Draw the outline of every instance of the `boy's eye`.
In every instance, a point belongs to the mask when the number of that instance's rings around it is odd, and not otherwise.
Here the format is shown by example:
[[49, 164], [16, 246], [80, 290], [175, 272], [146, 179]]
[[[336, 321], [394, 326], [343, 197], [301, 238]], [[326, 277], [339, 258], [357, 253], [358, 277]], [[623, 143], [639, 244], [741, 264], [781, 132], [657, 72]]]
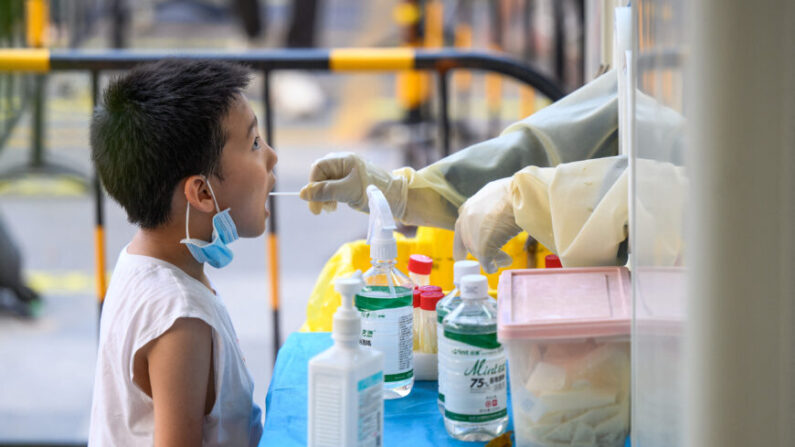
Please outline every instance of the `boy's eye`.
[[261, 144], [260, 137], [255, 137], [253, 148], [254, 150], [258, 150], [261, 149]]

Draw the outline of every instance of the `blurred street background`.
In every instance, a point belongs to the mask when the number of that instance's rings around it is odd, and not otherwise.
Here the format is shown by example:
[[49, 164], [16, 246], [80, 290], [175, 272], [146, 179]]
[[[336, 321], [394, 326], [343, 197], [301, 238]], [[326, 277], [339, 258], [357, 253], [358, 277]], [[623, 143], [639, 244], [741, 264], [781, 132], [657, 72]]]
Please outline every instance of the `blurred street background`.
[[[94, 201], [90, 184], [88, 126], [91, 113], [91, 87], [88, 73], [57, 73], [38, 78], [28, 75], [2, 75], [0, 125], [0, 217], [21, 254], [25, 281], [42, 299], [24, 308], [6, 302], [0, 315], [0, 443], [84, 443], [88, 430], [98, 325], [98, 310], [94, 278]], [[358, 47], [393, 47], [407, 44], [407, 28], [427, 2], [341, 0], [317, 1], [314, 42], [291, 42], [291, 26], [305, 27], [292, 18], [293, 1], [283, 0], [252, 2], [225, 0], [183, 1], [50, 0], [48, 34], [50, 48], [210, 49], [233, 50], [313, 45], [325, 48]], [[274, 80], [274, 145], [279, 156], [277, 190], [298, 191], [306, 182], [312, 161], [332, 151], [356, 151], [380, 166], [394, 168], [409, 164], [420, 167], [440, 157], [432, 86], [419, 116], [410, 116], [396, 93], [396, 75], [279, 72]], [[527, 0], [485, 1], [444, 1], [442, 44], [453, 45], [458, 37], [452, 23], [468, 16], [471, 48], [502, 51], [539, 68], [569, 91], [581, 84], [584, 76], [582, 1]], [[342, 206], [334, 213], [314, 217], [298, 197], [277, 198], [281, 257], [281, 339], [301, 327], [309, 294], [324, 263], [342, 243], [366, 236], [367, 216]], [[255, 401], [263, 408], [274, 356], [265, 241], [262, 237], [234, 243], [235, 261], [223, 270], [208, 269], [208, 273], [229, 309], [256, 384]], [[490, 107], [483, 74], [474, 73], [470, 78], [455, 74], [450, 110], [454, 120], [453, 151], [496, 135], [503, 127], [546, 103], [540, 95], [524, 102], [518, 85], [508, 79], [501, 83], [497, 108]], [[107, 199], [105, 213], [109, 275], [116, 257], [135, 231], [118, 205]], [[5, 34], [0, 46], [26, 46], [13, 22], [24, 1], [6, 0], [0, 15]], [[255, 77], [247, 94], [262, 120], [262, 79]], [[299, 16], [309, 14], [305, 2], [296, 1]], [[42, 93], [37, 126], [36, 87]]]

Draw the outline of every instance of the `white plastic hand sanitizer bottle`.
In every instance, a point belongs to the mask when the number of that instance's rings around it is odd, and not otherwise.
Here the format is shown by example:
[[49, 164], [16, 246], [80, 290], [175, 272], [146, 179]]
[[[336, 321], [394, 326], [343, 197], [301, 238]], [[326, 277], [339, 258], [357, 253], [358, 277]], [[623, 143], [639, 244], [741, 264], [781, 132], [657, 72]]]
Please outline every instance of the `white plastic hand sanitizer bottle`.
[[364, 346], [384, 353], [384, 399], [403, 398], [411, 392], [414, 380], [413, 357], [413, 285], [409, 278], [395, 267], [397, 255], [397, 246], [393, 234], [395, 225], [389, 205], [382, 193], [377, 187], [370, 185], [367, 189], [370, 212], [370, 222], [368, 240], [370, 247], [372, 267], [362, 276], [366, 286], [356, 295], [356, 306], [362, 317], [362, 331], [359, 343]]
[[342, 296], [342, 303], [334, 315], [332, 336], [335, 344], [309, 361], [308, 434], [308, 447], [352, 446], [365, 447], [381, 447], [383, 440], [383, 422], [384, 408], [382, 391], [383, 387], [383, 355], [377, 351], [363, 348], [359, 344], [361, 325], [359, 313], [353, 306], [353, 297], [363, 288], [362, 273], [358, 272], [351, 277], [335, 281], [336, 289]]
[[444, 381], [443, 389], [445, 393], [444, 410], [444, 421], [447, 432], [456, 439], [467, 441], [488, 441], [503, 433], [508, 426], [506, 356], [503, 348], [497, 340], [497, 303], [489, 297], [487, 278], [481, 275], [467, 275], [462, 278], [460, 286], [462, 302], [443, 322], [444, 351], [438, 353], [445, 357], [443, 364], [445, 371], [440, 373], [440, 380]]

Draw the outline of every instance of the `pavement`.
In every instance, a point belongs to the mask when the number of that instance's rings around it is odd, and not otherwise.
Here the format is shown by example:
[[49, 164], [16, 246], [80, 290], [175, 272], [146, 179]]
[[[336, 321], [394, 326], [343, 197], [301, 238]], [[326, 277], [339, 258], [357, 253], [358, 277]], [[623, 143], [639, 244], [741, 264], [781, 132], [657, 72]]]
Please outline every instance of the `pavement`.
[[[0, 314], [0, 443], [82, 443], [87, 439], [97, 340], [98, 308], [94, 282], [94, 200], [85, 185], [75, 178], [30, 175], [10, 182], [0, 176], [0, 213], [24, 255], [24, 270], [30, 285], [42, 294], [44, 300], [38, 316], [30, 321]], [[312, 75], [328, 95], [328, 103], [318, 116], [300, 122], [276, 114], [275, 146], [280, 158], [277, 171], [279, 191], [296, 191], [305, 184], [312, 161], [332, 151], [354, 151], [388, 169], [403, 165], [404, 156], [396, 142], [364, 138], [375, 124], [399, 119], [400, 113], [394, 94], [394, 76], [364, 74]], [[281, 268], [281, 340], [303, 324], [306, 304], [316, 279], [325, 262], [342, 243], [366, 236], [367, 216], [342, 206], [335, 213], [313, 216], [304, 202], [294, 196], [277, 198]], [[221, 271], [208, 267], [208, 274], [228, 307], [255, 382], [255, 401], [263, 407], [274, 359], [265, 240], [261, 237], [234, 243], [235, 261]], [[90, 174], [88, 127], [91, 108], [89, 77], [84, 73], [51, 75], [48, 85], [46, 161]], [[323, 46], [394, 46], [399, 35], [390, 15], [394, 2], [365, 2], [341, 0], [325, 4]], [[159, 22], [154, 12], [134, 10], [133, 48], [195, 47], [241, 49], [252, 46], [230, 20], [196, 24], [168, 21]], [[136, 231], [118, 205], [108, 198], [105, 211], [108, 270], [110, 275], [117, 255]], [[0, 153], [0, 173], [27, 162], [30, 152], [30, 115], [24, 116]], [[256, 78], [248, 92], [254, 109], [261, 114], [261, 80]], [[275, 2], [274, 34], [283, 28], [284, 2]], [[86, 47], [102, 47], [100, 37], [107, 34], [101, 22], [95, 36], [86, 43]], [[505, 113], [515, 119], [517, 103], [507, 100]], [[260, 43], [270, 46], [275, 39], [272, 34]], [[139, 16], [149, 17], [146, 23], [136, 21]]]

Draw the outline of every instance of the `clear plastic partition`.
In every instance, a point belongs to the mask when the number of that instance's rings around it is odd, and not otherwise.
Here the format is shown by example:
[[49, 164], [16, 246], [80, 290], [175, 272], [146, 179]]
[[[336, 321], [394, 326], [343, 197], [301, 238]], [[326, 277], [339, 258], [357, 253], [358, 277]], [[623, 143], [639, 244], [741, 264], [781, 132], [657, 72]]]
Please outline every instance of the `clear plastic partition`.
[[684, 1], [646, 0], [631, 3], [635, 47], [628, 66], [630, 85], [627, 89], [629, 125], [621, 129], [621, 141], [627, 142], [626, 152], [630, 158], [630, 257], [633, 283], [632, 387], [632, 445], [642, 447], [666, 447], [683, 445], [684, 427], [684, 379], [686, 305], [684, 229], [688, 182], [685, 160], [685, 110], [683, 53], [685, 49]]

